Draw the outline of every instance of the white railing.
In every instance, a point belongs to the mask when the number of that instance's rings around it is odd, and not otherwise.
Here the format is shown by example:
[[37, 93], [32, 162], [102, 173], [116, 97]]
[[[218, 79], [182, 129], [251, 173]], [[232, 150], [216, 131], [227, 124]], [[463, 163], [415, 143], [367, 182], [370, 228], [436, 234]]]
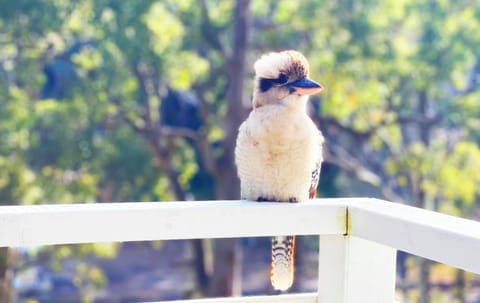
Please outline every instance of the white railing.
[[227, 302], [231, 303], [258, 302], [385, 303], [394, 302], [395, 268], [395, 255], [397, 249], [480, 274], [480, 223], [380, 200], [364, 198], [346, 199], [321, 199], [299, 204], [232, 201], [149, 203], [117, 203], [21, 206], [0, 206], [0, 246], [22, 246], [103, 242], [260, 236], [292, 234], [301, 235], [320, 235], [320, 240], [318, 292], [305, 294], [208, 299], [175, 302], [204, 303]]

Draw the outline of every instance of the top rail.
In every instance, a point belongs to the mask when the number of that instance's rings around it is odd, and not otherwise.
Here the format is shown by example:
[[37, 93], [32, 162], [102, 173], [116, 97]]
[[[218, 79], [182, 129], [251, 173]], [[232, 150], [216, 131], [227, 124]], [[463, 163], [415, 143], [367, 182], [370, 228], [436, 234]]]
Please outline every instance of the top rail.
[[477, 258], [480, 247], [480, 223], [399, 204], [369, 198], [352, 198], [348, 199], [320, 199], [301, 204], [231, 201], [143, 203], [110, 203], [59, 205], [7, 206], [0, 207], [0, 246], [23, 246], [103, 242], [238, 237], [283, 235], [287, 234], [306, 235], [348, 235], [372, 241], [430, 259], [480, 274], [480, 263]]
[[179, 202], [168, 202], [154, 203], [148, 202], [54, 205], [4, 206], [0, 207], [0, 246], [23, 246], [101, 242], [159, 240], [179, 239], [216, 238], [283, 235], [292, 233], [298, 235], [319, 234], [344, 234], [346, 229], [346, 199], [313, 201], [299, 206], [289, 203], [264, 203], [241, 201]]
[[363, 199], [349, 204], [348, 209], [351, 220], [348, 234], [386, 245], [423, 257], [469, 271], [480, 274], [480, 262], [479, 258], [480, 246], [480, 222], [460, 218], [422, 209], [375, 199]]

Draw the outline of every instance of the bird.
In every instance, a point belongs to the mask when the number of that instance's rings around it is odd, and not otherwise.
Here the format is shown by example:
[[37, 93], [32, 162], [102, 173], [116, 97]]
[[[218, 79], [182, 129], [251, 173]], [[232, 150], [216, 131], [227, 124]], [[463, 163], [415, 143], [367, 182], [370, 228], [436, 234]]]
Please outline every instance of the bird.
[[[323, 91], [323, 86], [309, 78], [309, 63], [302, 53], [294, 50], [265, 53], [254, 64], [255, 76], [253, 88], [252, 109], [247, 118], [239, 127], [235, 149], [235, 162], [240, 183], [241, 199], [262, 202], [282, 202], [299, 203], [315, 197], [320, 175], [320, 171], [323, 158], [322, 154], [324, 141], [322, 134], [307, 113], [309, 96]], [[270, 278], [273, 288], [282, 291], [288, 290], [292, 285], [294, 280], [295, 236], [288, 235], [272, 237], [272, 256]], [[277, 218], [282, 221], [289, 218]]]

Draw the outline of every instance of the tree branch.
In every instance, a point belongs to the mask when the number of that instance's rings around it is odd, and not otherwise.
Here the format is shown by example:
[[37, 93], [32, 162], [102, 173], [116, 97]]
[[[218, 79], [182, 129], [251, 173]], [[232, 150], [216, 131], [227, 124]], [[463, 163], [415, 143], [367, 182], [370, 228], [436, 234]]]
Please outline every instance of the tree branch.
[[325, 161], [335, 165], [352, 174], [358, 179], [362, 181], [372, 185], [379, 188], [382, 184], [381, 178], [362, 165], [356, 158], [352, 156], [345, 150], [338, 145], [329, 145], [325, 152]]
[[480, 55], [479, 53], [476, 57], [476, 61], [470, 72], [468, 76], [467, 86], [463, 89], [461, 90], [453, 89], [454, 95], [459, 96], [465, 96], [476, 91], [480, 89], [479, 81], [480, 79]]
[[219, 51], [225, 56], [226, 55], [225, 50], [220, 40], [217, 27], [213, 24], [209, 15], [208, 10], [207, 4], [205, 0], [200, 0], [199, 2], [200, 10], [202, 15], [201, 28], [202, 35], [207, 43], [211, 45], [210, 46]]
[[157, 126], [155, 127], [150, 127], [146, 125], [142, 127], [138, 125], [129, 117], [121, 106], [119, 100], [115, 98], [111, 98], [118, 106], [119, 114], [120, 118], [132, 128], [136, 132], [144, 138], [148, 144], [147, 145], [151, 150], [154, 156], [154, 158], [157, 164], [166, 174], [169, 180], [169, 186], [171, 191], [174, 195], [176, 200], [182, 201], [186, 200], [186, 194], [178, 180], [178, 173], [172, 164], [172, 152], [165, 148], [160, 144], [160, 139], [163, 137], [179, 137], [177, 136], [189, 137], [193, 136], [192, 131], [181, 128], [169, 128]]

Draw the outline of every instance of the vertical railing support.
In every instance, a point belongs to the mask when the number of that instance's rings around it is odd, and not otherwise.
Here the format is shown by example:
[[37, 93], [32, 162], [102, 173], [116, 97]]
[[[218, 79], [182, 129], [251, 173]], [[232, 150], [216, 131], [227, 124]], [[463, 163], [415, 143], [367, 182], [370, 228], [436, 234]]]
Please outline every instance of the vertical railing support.
[[389, 303], [394, 302], [396, 267], [396, 250], [390, 247], [366, 240], [351, 236], [333, 235], [322, 235], [320, 239], [319, 268], [318, 303]]

